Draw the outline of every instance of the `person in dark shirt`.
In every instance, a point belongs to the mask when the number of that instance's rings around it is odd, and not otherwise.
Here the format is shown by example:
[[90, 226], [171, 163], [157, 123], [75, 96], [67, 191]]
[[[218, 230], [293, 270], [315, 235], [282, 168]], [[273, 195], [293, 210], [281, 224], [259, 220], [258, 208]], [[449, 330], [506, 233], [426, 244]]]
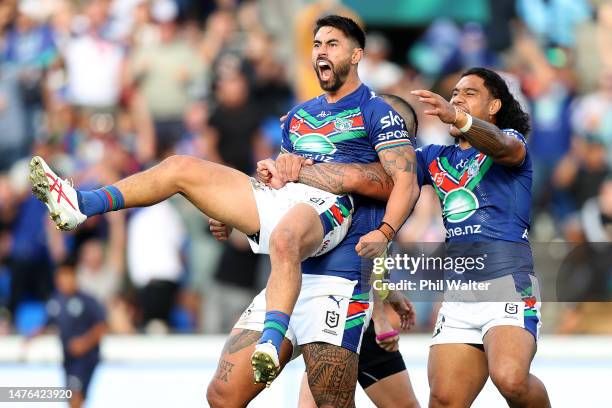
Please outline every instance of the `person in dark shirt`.
[[81, 407], [85, 401], [88, 387], [94, 371], [100, 360], [100, 342], [107, 329], [105, 321], [105, 314], [101, 305], [92, 297], [79, 291], [77, 284], [75, 265], [73, 260], [69, 259], [63, 262], [57, 270], [55, 279], [57, 291], [48, 302], [47, 307], [49, 318], [49, 323], [58, 327], [63, 351], [63, 365], [66, 377], [66, 385], [72, 392], [70, 403], [71, 408]]

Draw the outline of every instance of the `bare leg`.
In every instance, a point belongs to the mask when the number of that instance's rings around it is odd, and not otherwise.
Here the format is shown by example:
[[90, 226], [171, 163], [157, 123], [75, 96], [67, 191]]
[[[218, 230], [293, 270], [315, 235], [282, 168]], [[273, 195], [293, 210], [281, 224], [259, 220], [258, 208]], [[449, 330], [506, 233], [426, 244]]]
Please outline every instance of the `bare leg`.
[[[404, 371], [388, 376], [364, 389], [369, 398], [377, 408], [421, 408], [414, 394], [408, 373], [405, 369]], [[315, 408], [317, 407], [309, 387], [307, 375], [308, 374], [304, 373], [301, 383], [298, 406], [298, 408]]]
[[278, 356], [280, 346], [290, 322], [290, 317], [296, 303], [301, 287], [301, 276], [300, 261], [311, 255], [319, 246], [323, 238], [323, 227], [318, 215], [312, 207], [306, 204], [298, 204], [289, 210], [279, 222], [270, 235], [269, 249], [271, 264], [271, 274], [268, 281], [266, 292], [266, 313], [263, 332], [252, 358], [252, 364], [256, 382], [272, 383], [278, 372]]
[[471, 405], [485, 384], [488, 377], [486, 356], [484, 352], [467, 344], [442, 344], [431, 346], [428, 364], [428, 377], [430, 388], [429, 408], [435, 408], [444, 407], [463, 408]]
[[[230, 408], [245, 407], [266, 387], [262, 384], [254, 384], [250, 359], [261, 333], [256, 331], [239, 329], [234, 329], [227, 340], [214, 377], [207, 389], [207, 401], [212, 408]], [[281, 348], [280, 363], [282, 368], [289, 361], [292, 351], [291, 343], [285, 339]]]
[[420, 406], [415, 396], [407, 370], [403, 370], [380, 380], [366, 388], [365, 391], [372, 402], [379, 408], [419, 408]]
[[299, 395], [298, 408], [318, 408], [315, 402], [309, 387], [307, 373], [305, 372], [302, 378]]
[[311, 206], [304, 204], [298, 204], [287, 212], [273, 231], [270, 237], [270, 249], [271, 271], [266, 290], [266, 311], [275, 310], [291, 315], [299, 294], [301, 286], [301, 273], [300, 262], [310, 256], [318, 247], [321, 243], [323, 238], [323, 227], [318, 215]]
[[328, 408], [355, 407], [354, 397], [357, 380], [359, 356], [355, 353], [343, 348], [329, 344], [317, 342], [302, 346], [304, 360], [306, 365], [309, 386], [316, 404], [320, 408]]
[[232, 226], [249, 235], [259, 231], [259, 217], [254, 196], [248, 176], [232, 168], [192, 157], [186, 156], [171, 156], [159, 164], [143, 172], [135, 174], [114, 184], [122, 193], [126, 208], [149, 206], [160, 202], [178, 193], [184, 196], [206, 215]]
[[511, 407], [521, 407], [528, 408], [532, 407], [545, 408], [551, 406], [545, 386], [538, 378], [529, 373], [531, 362], [535, 354], [536, 346], [534, 337], [526, 330], [520, 327], [510, 326], [498, 326], [490, 329], [485, 336], [484, 342], [491, 379]]
[[70, 408], [80, 408], [82, 407], [84, 403], [84, 399], [83, 394], [79, 391], [72, 391], [72, 396], [69, 401], [69, 404]]

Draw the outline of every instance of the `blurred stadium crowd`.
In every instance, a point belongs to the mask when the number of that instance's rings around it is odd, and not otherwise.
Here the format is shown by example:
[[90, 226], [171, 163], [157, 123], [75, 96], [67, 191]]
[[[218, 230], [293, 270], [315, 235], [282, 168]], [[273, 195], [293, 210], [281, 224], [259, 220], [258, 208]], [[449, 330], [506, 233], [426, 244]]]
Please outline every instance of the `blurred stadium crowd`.
[[[362, 80], [377, 91], [395, 93], [412, 102], [419, 114], [419, 144], [452, 142], [440, 122], [420, 114], [422, 109], [408, 93], [411, 89], [431, 89], [446, 96], [464, 68], [487, 65], [503, 71], [531, 113], [533, 130], [528, 138], [534, 167], [532, 242], [611, 242], [612, 232], [612, 0], [482, 0], [484, 22], [439, 18], [411, 28], [409, 37], [381, 25], [367, 26], [368, 17], [350, 8], [352, 2], [289, 0], [238, 1], [140, 0], [3, 0], [0, 4], [0, 333], [34, 334], [46, 321], [45, 302], [54, 291], [54, 272], [59, 264], [76, 268], [80, 288], [105, 305], [110, 331], [122, 334], [142, 332], [225, 333], [266, 280], [267, 259], [251, 254], [246, 239], [235, 232], [228, 243], [218, 243], [209, 235], [207, 220], [180, 197], [148, 208], [92, 218], [74, 234], [60, 234], [47, 219], [47, 210], [29, 193], [28, 162], [33, 154], [41, 155], [77, 186], [96, 188], [143, 169], [174, 153], [187, 154], [226, 164], [252, 174], [256, 161], [276, 154], [280, 141], [279, 119], [293, 104], [321, 93], [310, 64], [311, 30], [317, 17], [333, 13], [354, 16], [368, 28], [366, 56], [360, 67]], [[612, 332], [609, 303], [556, 306], [554, 320], [547, 316], [545, 332], [583, 333]], [[399, 239], [405, 242], [443, 242], [445, 238], [436, 197], [425, 189], [414, 214], [402, 230]], [[433, 306], [421, 307], [420, 329], [430, 331]]]

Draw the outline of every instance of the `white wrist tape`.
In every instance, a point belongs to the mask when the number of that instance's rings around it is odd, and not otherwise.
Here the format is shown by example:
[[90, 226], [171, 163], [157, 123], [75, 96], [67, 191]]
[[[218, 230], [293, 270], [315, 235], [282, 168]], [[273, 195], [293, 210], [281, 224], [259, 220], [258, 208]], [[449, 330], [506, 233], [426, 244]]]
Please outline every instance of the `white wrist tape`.
[[461, 133], [465, 133], [469, 131], [472, 125], [473, 120], [472, 119], [471, 115], [470, 115], [467, 113], [465, 113], [467, 119], [467, 123], [463, 127], [459, 129]]

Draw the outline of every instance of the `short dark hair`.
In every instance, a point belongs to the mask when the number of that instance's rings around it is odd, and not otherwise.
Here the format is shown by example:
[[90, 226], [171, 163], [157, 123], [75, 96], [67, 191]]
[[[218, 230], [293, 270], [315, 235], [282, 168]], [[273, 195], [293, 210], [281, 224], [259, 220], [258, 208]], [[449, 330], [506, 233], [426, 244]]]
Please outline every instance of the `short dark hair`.
[[396, 95], [390, 94], [382, 94], [378, 95], [385, 100], [389, 104], [393, 103], [396, 106], [393, 106], [397, 112], [403, 118], [405, 123], [408, 130], [414, 129], [414, 136], [416, 136], [418, 129], [418, 118], [416, 112], [413, 107], [409, 102], [402, 98]]
[[323, 27], [327, 26], [335, 28], [341, 31], [349, 38], [354, 40], [358, 43], [360, 48], [364, 49], [366, 44], [365, 32], [363, 30], [355, 21], [347, 17], [336, 15], [328, 15], [317, 20], [316, 25], [313, 31], [314, 36]]
[[529, 116], [522, 108], [520, 104], [517, 100], [511, 93], [505, 80], [497, 73], [489, 69], [481, 67], [476, 67], [467, 70], [461, 74], [461, 78], [470, 75], [475, 75], [483, 79], [485, 86], [494, 98], [500, 99], [502, 106], [495, 116], [496, 120], [496, 125], [501, 129], [511, 128], [526, 136], [531, 129]]

